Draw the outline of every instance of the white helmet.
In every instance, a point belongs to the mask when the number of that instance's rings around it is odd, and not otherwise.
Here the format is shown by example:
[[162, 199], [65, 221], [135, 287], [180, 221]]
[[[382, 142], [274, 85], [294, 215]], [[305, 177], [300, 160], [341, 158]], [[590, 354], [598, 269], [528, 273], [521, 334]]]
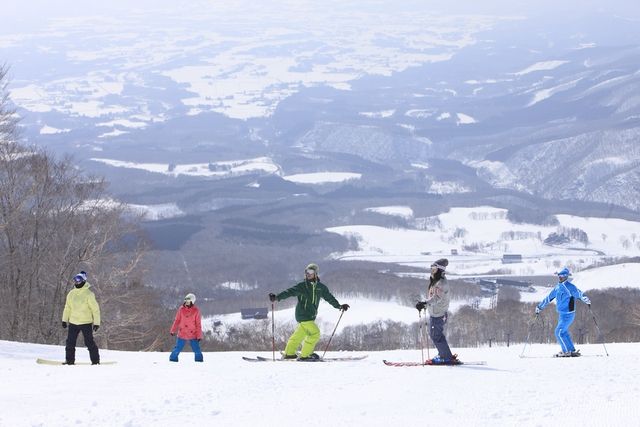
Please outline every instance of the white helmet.
[[194, 304], [196, 300], [196, 296], [192, 293], [190, 293], [185, 296], [184, 301], [185, 303], [190, 302], [193, 304]]

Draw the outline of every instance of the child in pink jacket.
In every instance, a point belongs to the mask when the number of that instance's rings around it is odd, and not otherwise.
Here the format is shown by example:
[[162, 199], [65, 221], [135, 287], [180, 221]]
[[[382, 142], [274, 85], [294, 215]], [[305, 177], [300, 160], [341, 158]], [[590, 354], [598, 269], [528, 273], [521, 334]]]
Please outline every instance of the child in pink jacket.
[[202, 338], [201, 317], [200, 310], [194, 305], [196, 298], [194, 294], [190, 293], [185, 297], [183, 305], [178, 310], [170, 332], [172, 336], [177, 335], [176, 344], [170, 356], [170, 361], [174, 362], [178, 362], [178, 357], [188, 340], [195, 355], [195, 362], [203, 362], [203, 357], [199, 343]]

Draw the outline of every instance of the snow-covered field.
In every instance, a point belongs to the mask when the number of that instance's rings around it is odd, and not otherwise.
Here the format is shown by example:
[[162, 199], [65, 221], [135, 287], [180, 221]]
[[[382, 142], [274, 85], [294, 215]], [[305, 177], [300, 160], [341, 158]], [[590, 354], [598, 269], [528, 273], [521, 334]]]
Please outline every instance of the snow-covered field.
[[[57, 112], [70, 115], [113, 119], [110, 126], [115, 130], [128, 129], [165, 120], [175, 106], [137, 93], [152, 84], [159, 75], [168, 81], [166, 87], [183, 86], [189, 92], [178, 101], [191, 115], [213, 111], [235, 118], [244, 119], [271, 115], [282, 100], [306, 87], [323, 85], [349, 91], [353, 81], [365, 75], [388, 75], [425, 63], [446, 61], [461, 49], [474, 43], [482, 32], [509, 18], [482, 14], [443, 15], [427, 5], [414, 4], [411, 8], [381, 5], [376, 2], [359, 2], [356, 6], [335, 0], [321, 3], [300, 1], [293, 7], [286, 1], [262, 1], [263, 8], [255, 8], [254, 1], [236, 0], [187, 8], [168, 1], [150, 2], [133, 11], [128, 2], [112, 1], [97, 10], [80, 2], [71, 6], [40, 4], [37, 24], [32, 23], [31, 8], [10, 0], [6, 25], [0, 25], [0, 47], [6, 51], [3, 60], [15, 65], [20, 77], [12, 88], [13, 99], [21, 107], [33, 112]], [[45, 73], [21, 73], [23, 67], [37, 67], [53, 49], [59, 53], [58, 73], [50, 76]], [[139, 121], [126, 121], [135, 116]], [[114, 136], [110, 131], [103, 137]]]
[[317, 173], [309, 173], [289, 175], [283, 176], [282, 178], [288, 181], [303, 184], [313, 184], [336, 183], [360, 179], [362, 175], [360, 173], [342, 172], [319, 172]]
[[89, 160], [106, 164], [110, 166], [124, 168], [142, 170], [153, 173], [158, 173], [173, 176], [185, 175], [189, 176], [208, 177], [227, 177], [235, 175], [259, 172], [270, 173], [275, 173], [280, 169], [269, 157], [259, 157], [259, 158], [230, 161], [223, 161], [194, 164], [176, 164], [170, 165], [166, 163], [140, 163], [99, 158], [93, 158]]
[[[446, 256], [450, 261], [449, 272], [459, 276], [491, 274], [501, 270], [503, 275], [545, 275], [552, 274], [563, 266], [568, 266], [574, 271], [579, 271], [604, 258], [637, 256], [640, 251], [640, 223], [614, 218], [581, 217], [569, 215], [555, 215], [560, 226], [544, 226], [533, 224], [516, 224], [507, 220], [507, 210], [488, 206], [466, 208], [457, 207], [435, 217], [409, 218], [410, 228], [388, 228], [375, 225], [360, 224], [332, 227], [326, 231], [354, 238], [358, 241], [358, 250], [332, 254], [333, 258], [341, 260], [363, 260], [394, 263], [425, 268], [434, 260]], [[576, 242], [560, 245], [549, 246], [542, 242], [553, 232], [559, 233], [561, 228], [570, 229], [578, 228], [586, 233], [589, 240], [587, 244]], [[375, 206], [364, 210], [390, 215], [396, 215], [401, 206]], [[502, 264], [503, 254], [522, 254], [522, 263]], [[451, 254], [452, 250], [458, 251], [456, 255]], [[405, 207], [406, 213], [411, 208]]]
[[[580, 345], [584, 358], [559, 359], [548, 357], [558, 350], [556, 345], [534, 344], [524, 353], [532, 358], [519, 358], [523, 344], [506, 347], [454, 349], [463, 360], [486, 360], [486, 366], [387, 368], [382, 359], [420, 361], [420, 350], [369, 352], [367, 359], [355, 362], [325, 363], [248, 363], [240, 356], [261, 354], [270, 357], [272, 352], [209, 352], [204, 354], [205, 363], [195, 364], [190, 353], [182, 353], [179, 364], [169, 363], [167, 353], [101, 351], [102, 360], [115, 360], [118, 364], [97, 366], [53, 366], [35, 364], [36, 357], [59, 359], [65, 354], [63, 347], [0, 341], [1, 402], [0, 425], [15, 427], [30, 426], [65, 427], [77, 425], [90, 426], [167, 426], [184, 425], [221, 426], [402, 426], [424, 425], [469, 426], [638, 426], [636, 409], [640, 388], [637, 379], [640, 375], [640, 344], [606, 344], [610, 357], [605, 357], [603, 344]], [[88, 360], [87, 350], [78, 348], [78, 360]]]

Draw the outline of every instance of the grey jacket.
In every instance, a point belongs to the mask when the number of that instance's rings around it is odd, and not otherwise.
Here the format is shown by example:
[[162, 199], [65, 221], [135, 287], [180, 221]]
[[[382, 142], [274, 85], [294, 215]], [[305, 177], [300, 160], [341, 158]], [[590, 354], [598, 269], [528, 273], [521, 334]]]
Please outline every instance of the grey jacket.
[[439, 280], [430, 288], [428, 288], [427, 302], [428, 312], [431, 317], [441, 317], [446, 314], [450, 303], [449, 286], [446, 279], [444, 277]]

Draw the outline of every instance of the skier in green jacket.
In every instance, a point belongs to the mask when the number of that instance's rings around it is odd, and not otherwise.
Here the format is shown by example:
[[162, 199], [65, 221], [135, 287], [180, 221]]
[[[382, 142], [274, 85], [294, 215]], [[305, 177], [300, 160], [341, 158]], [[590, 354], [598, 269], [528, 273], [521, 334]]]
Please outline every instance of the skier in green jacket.
[[[318, 355], [313, 352], [316, 345], [320, 338], [320, 331], [315, 322], [319, 305], [320, 297], [337, 309], [345, 311], [349, 309], [349, 304], [340, 304], [324, 284], [320, 282], [318, 265], [312, 263], [305, 268], [305, 280], [278, 294], [269, 293], [269, 297], [272, 302], [284, 300], [295, 295], [298, 300], [295, 311], [295, 316], [298, 326], [287, 342], [283, 358], [288, 359], [297, 359], [301, 361], [311, 361], [319, 359]], [[297, 348], [302, 344], [300, 356], [296, 355]]]

